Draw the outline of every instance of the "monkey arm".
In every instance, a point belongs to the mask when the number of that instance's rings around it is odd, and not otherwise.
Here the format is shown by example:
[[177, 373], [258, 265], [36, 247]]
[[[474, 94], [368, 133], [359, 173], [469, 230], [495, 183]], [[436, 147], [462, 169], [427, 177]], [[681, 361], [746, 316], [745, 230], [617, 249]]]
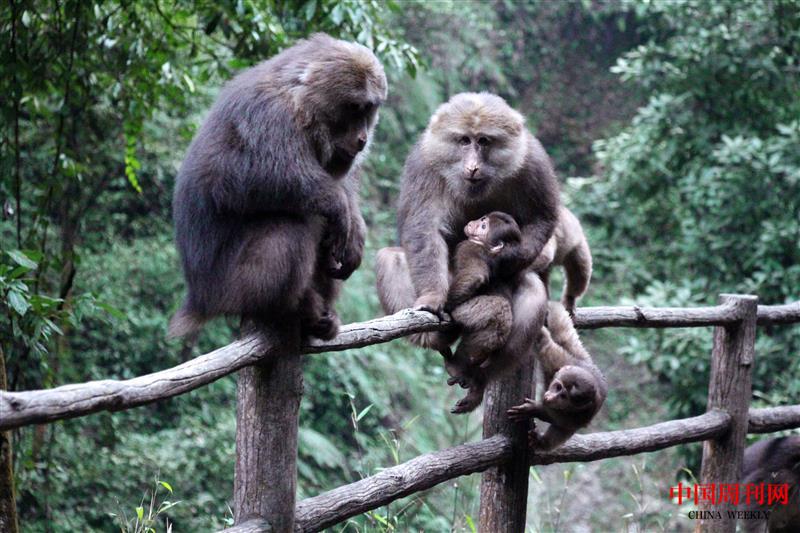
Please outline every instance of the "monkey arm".
[[553, 234], [558, 221], [560, 201], [558, 182], [551, 161], [538, 140], [531, 136], [529, 140], [528, 153], [523, 169], [521, 179], [521, 192], [530, 202], [530, 208], [534, 216], [533, 220], [521, 226], [523, 237], [523, 244], [534, 259], [538, 256], [547, 242]]
[[297, 127], [290, 112], [277, 102], [253, 106], [235, 106], [225, 110], [228, 114], [226, 123], [216, 124], [217, 128], [227, 127], [225, 132], [219, 132], [216, 143], [233, 145], [220, 147], [219, 152], [206, 156], [204, 173], [209, 181], [211, 198], [217, 210], [247, 216], [277, 212], [302, 215], [312, 214], [324, 217], [331, 226], [331, 232], [346, 237], [349, 231], [349, 209], [347, 195], [342, 185], [322, 168], [310, 144], [307, 133]]
[[417, 296], [415, 306], [424, 308], [437, 313], [442, 309], [446, 301], [449, 285], [448, 256], [449, 252], [447, 244], [439, 229], [439, 216], [435, 207], [426, 207], [412, 213], [401, 227], [401, 243], [406, 252], [410, 274]]
[[552, 235], [556, 225], [556, 221], [555, 217], [550, 218], [548, 213], [543, 213], [541, 218], [532, 223], [521, 226], [522, 238], [522, 247], [521, 258], [517, 261], [530, 263], [536, 260], [543, 251], [548, 241]]
[[449, 289], [445, 309], [450, 310], [474, 296], [490, 279], [490, 269], [482, 250], [478, 249], [479, 245], [464, 240], [456, 249], [455, 262], [455, 275]]
[[360, 266], [363, 256], [366, 233], [366, 225], [358, 205], [358, 188], [360, 181], [358, 172], [352, 172], [345, 178], [344, 187], [347, 196], [349, 211], [349, 239], [345, 249], [343, 258], [339, 269], [331, 272], [332, 276], [338, 279], [346, 279]]
[[534, 429], [529, 432], [529, 443], [533, 448], [544, 451], [550, 450], [566, 442], [571, 436], [575, 434], [575, 429], [563, 427], [551, 423], [551, 424], [543, 434]]
[[514, 421], [523, 421], [532, 418], [537, 418], [541, 420], [553, 424], [553, 419], [548, 412], [548, 411], [541, 402], [526, 397], [524, 403], [510, 408], [507, 412], [507, 416]]

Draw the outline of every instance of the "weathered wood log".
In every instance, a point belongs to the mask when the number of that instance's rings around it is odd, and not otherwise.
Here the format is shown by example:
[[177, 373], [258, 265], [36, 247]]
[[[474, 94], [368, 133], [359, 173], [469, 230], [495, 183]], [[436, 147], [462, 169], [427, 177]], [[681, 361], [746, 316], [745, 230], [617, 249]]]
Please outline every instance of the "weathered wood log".
[[229, 528], [223, 529], [224, 533], [272, 533], [274, 530], [267, 521], [259, 519], [252, 519], [240, 524], [235, 525]]
[[757, 322], [759, 325], [782, 324], [787, 324], [800, 322], [800, 302], [778, 305], [759, 305], [757, 313]]
[[[13, 460], [11, 431], [0, 431], [0, 532], [7, 533], [18, 533], [19, 529], [17, 515], [15, 493], [15, 485], [13, 471]], [[0, 391], [5, 390], [7, 386], [6, 368], [4, 354], [0, 346]]]
[[597, 307], [577, 309], [575, 323], [576, 327], [584, 329], [593, 329], [612, 326], [619, 327], [652, 328], [685, 327], [694, 327], [722, 325], [735, 323], [740, 318], [735, 307], [723, 304], [711, 307], [683, 308], [659, 308], [632, 306], [622, 307]]
[[[460, 476], [482, 471], [492, 466], [508, 461], [512, 454], [511, 438], [504, 435], [495, 435], [489, 439], [419, 456], [405, 463], [384, 470], [377, 474], [299, 502], [296, 509], [295, 531], [304, 532], [319, 531], [357, 515], [382, 506], [410, 494], [421, 491]], [[721, 411], [711, 411], [700, 416], [665, 422], [642, 428], [573, 436], [567, 443], [550, 452], [530, 453], [530, 464], [540, 464], [591, 461], [599, 459], [655, 451], [679, 444], [700, 441], [724, 434], [730, 423], [730, 415]], [[529, 469], [521, 468], [526, 474]]]
[[[49, 389], [21, 392], [0, 392], [0, 431], [26, 425], [43, 423], [86, 415], [104, 410], [113, 411], [131, 408], [178, 395], [198, 388], [245, 367], [270, 358], [274, 347], [267, 345], [256, 336], [250, 336], [169, 369], [126, 380], [106, 380], [67, 385]], [[391, 340], [413, 333], [447, 327], [435, 315], [423, 311], [403, 310], [393, 315], [342, 327], [339, 337], [327, 342], [317, 341], [303, 349], [304, 354], [343, 350]]]
[[381, 506], [410, 494], [425, 490], [437, 484], [456, 477], [482, 471], [489, 467], [507, 459], [511, 456], [511, 441], [507, 436], [499, 435], [491, 438], [419, 456], [403, 464], [388, 468], [374, 475], [299, 502], [296, 509], [295, 532], [313, 532], [322, 530], [351, 517]]
[[266, 520], [278, 532], [292, 531], [294, 522], [297, 474], [296, 469], [299, 410], [303, 387], [302, 355], [282, 355], [269, 362], [257, 364], [244, 369], [239, 373], [237, 389], [236, 457], [234, 483], [234, 518], [237, 523], [257, 519]]
[[527, 425], [510, 421], [506, 410], [520, 403], [521, 398], [535, 397], [533, 377], [534, 363], [533, 354], [529, 353], [527, 358], [516, 371], [508, 373], [491, 382], [487, 388], [484, 402], [483, 425], [483, 438], [487, 439], [499, 434], [509, 436], [512, 446], [512, 453], [508, 459], [486, 470], [482, 475], [480, 489], [479, 531], [502, 531], [510, 533], [525, 532], [529, 473], [529, 450], [527, 440]]
[[[757, 297], [749, 295], [723, 295], [719, 298], [722, 304], [731, 304], [737, 308], [737, 315], [744, 317], [740, 322], [724, 327], [719, 326], [714, 329], [714, 335], [707, 409], [722, 409], [731, 415], [731, 426], [729, 431], [715, 439], [704, 441], [701, 474], [702, 484], [738, 484], [748, 426], [752, 368], [754, 359], [757, 310]], [[735, 510], [733, 504], [729, 503], [701, 504], [700, 510], [713, 510], [721, 513], [721, 518], [699, 520], [695, 526], [696, 533], [706, 532], [719, 533], [735, 533], [737, 519], [726, 512]]]
[[573, 436], [570, 440], [560, 447], [550, 452], [535, 453], [531, 459], [531, 464], [536, 465], [569, 462], [587, 462], [612, 457], [632, 455], [659, 450], [681, 444], [701, 441], [719, 436], [728, 431], [731, 417], [728, 413], [718, 410], [713, 410], [699, 416], [664, 422], [640, 428]]
[[[86, 415], [103, 410], [113, 411], [126, 409], [169, 398], [198, 388], [247, 366], [270, 357], [270, 348], [251, 336], [237, 341], [175, 367], [128, 380], [106, 380], [66, 385], [50, 389], [19, 392], [0, 392], [0, 431], [32, 424], [38, 424]], [[730, 308], [723, 304], [709, 308], [676, 308], [606, 307], [583, 308], [577, 309], [576, 326], [587, 330], [602, 327], [690, 327], [729, 324], [735, 322]], [[350, 349], [392, 340], [412, 333], [445, 329], [451, 326], [430, 313], [407, 309], [393, 315], [342, 327], [341, 334], [331, 341], [315, 341], [303, 349], [303, 353], [317, 353]], [[800, 302], [790, 304], [758, 307], [759, 324], [784, 324], [800, 322]]]
[[784, 406], [756, 409], [750, 409], [749, 414], [748, 433], [768, 433], [800, 427], [800, 405], [794, 405], [792, 406]]

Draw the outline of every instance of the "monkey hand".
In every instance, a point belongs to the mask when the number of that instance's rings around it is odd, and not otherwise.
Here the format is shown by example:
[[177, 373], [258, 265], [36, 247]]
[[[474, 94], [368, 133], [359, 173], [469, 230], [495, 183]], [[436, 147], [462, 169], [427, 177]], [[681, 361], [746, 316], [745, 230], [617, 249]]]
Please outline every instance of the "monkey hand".
[[340, 190], [339, 201], [334, 203], [335, 206], [326, 217], [327, 223], [322, 242], [322, 247], [323, 253], [328, 252], [332, 257], [331, 265], [328, 267], [329, 273], [332, 276], [341, 270], [347, 258], [346, 248], [350, 245], [351, 233], [350, 214], [346, 196], [344, 192]]
[[362, 220], [354, 222], [349, 235], [349, 239], [344, 250], [344, 256], [339, 262], [336, 268], [330, 270], [329, 275], [336, 279], [347, 279], [360, 265], [362, 261], [365, 241], [365, 228]]
[[446, 300], [446, 296], [435, 293], [429, 293], [425, 293], [418, 297], [413, 306], [415, 310], [427, 311], [436, 315], [442, 320], [446, 319], [443, 313]]
[[526, 397], [524, 403], [513, 407], [507, 410], [507, 415], [510, 420], [519, 422], [520, 421], [525, 421], [533, 417], [537, 408], [536, 401]]

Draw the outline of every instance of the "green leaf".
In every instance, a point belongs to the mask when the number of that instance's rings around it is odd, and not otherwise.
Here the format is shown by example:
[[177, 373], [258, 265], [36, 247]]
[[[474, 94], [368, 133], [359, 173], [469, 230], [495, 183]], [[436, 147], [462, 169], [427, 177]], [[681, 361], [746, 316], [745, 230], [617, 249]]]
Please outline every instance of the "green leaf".
[[24, 316], [30, 307], [30, 304], [27, 298], [21, 293], [15, 290], [9, 290], [7, 297], [7, 302], [20, 316]]
[[344, 16], [343, 7], [341, 3], [337, 3], [332, 10], [330, 14], [330, 18], [332, 22], [336, 25], [341, 24]]
[[142, 521], [144, 516], [144, 510], [142, 506], [138, 506], [136, 509], [137, 516], [139, 521]]
[[360, 421], [372, 408], [374, 404], [370, 404], [359, 413], [356, 417], [356, 421]]
[[316, 10], [317, 4], [316, 0], [311, 0], [306, 3], [304, 11], [306, 21], [312, 20], [315, 14]]
[[102, 309], [115, 318], [122, 320], [126, 320], [127, 316], [120, 310], [106, 303], [97, 301], [96, 304], [98, 307]]
[[467, 524], [469, 528], [472, 533], [476, 533], [477, 529], [471, 516], [466, 514], [465, 519]]
[[37, 268], [38, 264], [29, 258], [26, 254], [19, 250], [11, 250], [6, 253], [17, 263], [17, 264], [30, 270]]
[[163, 481], [159, 481], [159, 484], [162, 486], [171, 493], [173, 493], [173, 490], [171, 486], [168, 482]]

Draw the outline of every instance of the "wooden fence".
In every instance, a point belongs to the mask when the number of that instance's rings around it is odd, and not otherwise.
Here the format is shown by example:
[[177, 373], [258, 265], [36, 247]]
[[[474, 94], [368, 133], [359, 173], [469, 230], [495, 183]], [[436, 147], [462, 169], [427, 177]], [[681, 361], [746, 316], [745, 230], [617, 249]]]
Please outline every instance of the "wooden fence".
[[[302, 357], [298, 354], [284, 354], [253, 335], [169, 369], [127, 380], [102, 380], [44, 390], [17, 392], [0, 391], [0, 431], [87, 415], [101, 410], [117, 411], [176, 396], [202, 386], [233, 372], [240, 371], [237, 392], [237, 422], [234, 503], [236, 525], [227, 531], [314, 532], [462, 475], [482, 472], [479, 530], [485, 532], [524, 531], [529, 465], [595, 460], [653, 451], [685, 443], [703, 441], [702, 483], [737, 483], [747, 433], [768, 433], [800, 426], [800, 405], [759, 409], [749, 409], [756, 325], [800, 323], [800, 303], [759, 307], [755, 295], [722, 295], [717, 306], [697, 308], [596, 307], [579, 309], [575, 320], [578, 328], [625, 327], [654, 328], [715, 326], [707, 413], [691, 418], [669, 421], [642, 428], [578, 435], [551, 452], [533, 452], [527, 448], [523, 427], [508, 423], [505, 410], [531, 389], [532, 369], [510, 375], [491, 385], [485, 394], [483, 440], [416, 457], [372, 476], [301, 501], [295, 502], [298, 414], [302, 390]], [[449, 325], [428, 312], [405, 310], [393, 315], [344, 327], [333, 341], [314, 341], [302, 350], [308, 354], [337, 351], [390, 341], [412, 333], [444, 329]], [[735, 532], [736, 523], [718, 506], [722, 519], [697, 522], [697, 531]]]

